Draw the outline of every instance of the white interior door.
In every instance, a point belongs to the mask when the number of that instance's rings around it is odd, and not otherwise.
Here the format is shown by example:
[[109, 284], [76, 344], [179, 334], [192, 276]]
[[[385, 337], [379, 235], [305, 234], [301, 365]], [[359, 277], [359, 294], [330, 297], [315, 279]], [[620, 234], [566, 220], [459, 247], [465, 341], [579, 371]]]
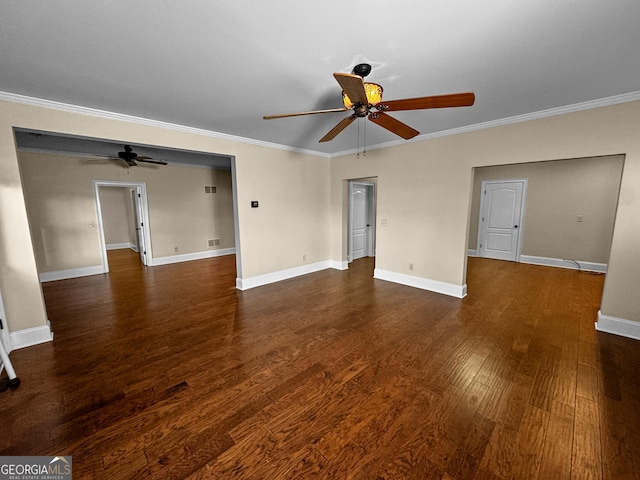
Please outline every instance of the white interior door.
[[526, 189], [526, 180], [513, 180], [511, 181], [486, 181], [482, 183], [480, 213], [478, 233], [478, 256], [503, 260], [515, 261], [519, 259], [521, 243], [522, 222], [524, 206], [524, 200]]
[[351, 217], [350, 227], [351, 249], [351, 261], [366, 256], [368, 243], [367, 234], [368, 207], [367, 194], [367, 190], [365, 185], [352, 183], [350, 195]]
[[142, 200], [142, 187], [137, 186], [133, 195], [134, 203], [134, 207], [135, 225], [137, 237], [138, 251], [142, 264], [147, 266], [147, 250], [145, 242], [145, 230], [143, 209]]

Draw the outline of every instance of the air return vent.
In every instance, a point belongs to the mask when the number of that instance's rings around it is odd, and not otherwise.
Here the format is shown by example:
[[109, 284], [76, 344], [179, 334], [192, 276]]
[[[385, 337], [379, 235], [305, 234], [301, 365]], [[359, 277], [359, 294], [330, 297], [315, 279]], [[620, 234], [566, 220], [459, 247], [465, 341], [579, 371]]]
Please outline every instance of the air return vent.
[[221, 242], [219, 238], [215, 239], [209, 239], [208, 242], [208, 246], [211, 247], [220, 246], [221, 244]]
[[216, 186], [205, 186], [205, 193], [209, 194], [213, 194], [217, 193], [217, 189]]

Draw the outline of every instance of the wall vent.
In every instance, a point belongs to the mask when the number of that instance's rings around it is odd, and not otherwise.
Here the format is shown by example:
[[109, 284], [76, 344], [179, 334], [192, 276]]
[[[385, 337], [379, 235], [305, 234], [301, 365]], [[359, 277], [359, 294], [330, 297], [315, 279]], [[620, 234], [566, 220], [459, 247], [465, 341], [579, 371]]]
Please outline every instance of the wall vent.
[[216, 186], [205, 186], [205, 193], [209, 194], [213, 194], [217, 193], [217, 189]]
[[221, 245], [221, 241], [218, 237], [217, 239], [209, 239], [208, 242], [208, 246], [211, 247], [219, 246]]

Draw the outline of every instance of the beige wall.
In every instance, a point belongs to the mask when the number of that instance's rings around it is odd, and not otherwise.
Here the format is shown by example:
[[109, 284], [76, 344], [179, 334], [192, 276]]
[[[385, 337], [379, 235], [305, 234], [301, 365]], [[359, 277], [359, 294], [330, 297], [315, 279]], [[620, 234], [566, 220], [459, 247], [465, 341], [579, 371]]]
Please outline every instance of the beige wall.
[[[330, 258], [328, 225], [329, 211], [329, 159], [296, 154], [276, 149], [263, 149], [248, 145], [243, 149], [242, 160], [236, 162], [241, 243], [242, 277], [248, 278], [324, 261]], [[259, 201], [259, 208], [250, 208], [251, 201]]]
[[[476, 168], [474, 172], [474, 181], [469, 229], [469, 249], [476, 249], [481, 198], [481, 186], [483, 181], [493, 180], [528, 179], [525, 207], [522, 254], [559, 259], [569, 259], [606, 264], [608, 262], [624, 156], [609, 156]], [[583, 222], [577, 222], [577, 215], [583, 216]]]
[[[121, 143], [142, 144], [226, 155], [234, 157], [237, 185], [237, 212], [239, 237], [235, 238], [237, 248], [242, 250], [239, 276], [244, 278], [304, 264], [301, 251], [307, 255], [307, 263], [319, 258], [326, 260], [329, 256], [327, 223], [329, 190], [328, 174], [329, 162], [327, 158], [239, 142], [230, 137], [202, 131], [166, 127], [146, 121], [137, 123], [117, 118], [108, 118], [0, 100], [0, 281], [9, 329], [15, 331], [46, 327], [47, 319], [27, 217], [13, 127], [111, 140]], [[174, 243], [166, 232], [157, 232], [152, 242], [157, 255], [173, 254]], [[167, 192], [161, 187], [148, 190], [149, 201], [163, 197]], [[128, 174], [123, 169], [121, 180], [135, 181], [135, 169]], [[260, 209], [251, 209], [249, 201], [256, 199], [262, 203]], [[163, 220], [161, 214], [150, 218], [151, 223]]]
[[[405, 274], [411, 261], [415, 267], [412, 275], [461, 286], [465, 281], [469, 218], [474, 167], [620, 154], [626, 155], [602, 305], [603, 314], [640, 322], [640, 299], [634, 289], [640, 281], [640, 221], [640, 101], [412, 143], [371, 151], [362, 159], [349, 155], [332, 159], [238, 142], [229, 138], [95, 117], [2, 101], [0, 105], [0, 283], [11, 330], [45, 325], [46, 317], [29, 232], [12, 126], [114, 140], [124, 143], [137, 143], [224, 154], [235, 157], [239, 238], [235, 238], [242, 262], [241, 277], [249, 277], [302, 265], [302, 255], [307, 254], [307, 262], [330, 259], [336, 262], [346, 261], [345, 180], [351, 178], [378, 177], [377, 268]], [[250, 200], [260, 200], [260, 209], [251, 209]]]
[[[102, 265], [102, 254], [98, 232], [94, 180], [141, 182], [146, 183], [149, 213], [149, 226], [153, 258], [225, 248], [235, 247], [231, 179], [231, 172], [212, 169], [169, 165], [125, 167], [118, 162], [95, 162], [81, 157], [25, 152], [19, 152], [19, 161], [39, 273]], [[205, 194], [204, 185], [218, 186], [216, 194]], [[221, 239], [220, 247], [208, 247], [208, 239]], [[124, 188], [100, 187], [103, 191], [115, 190], [122, 197]], [[126, 224], [121, 226], [123, 242], [129, 237]], [[112, 243], [106, 238], [108, 226], [105, 222], [105, 239], [107, 244]], [[103, 210], [103, 220], [108, 222], [114, 218], [106, 218]], [[125, 210], [124, 198], [120, 210]], [[115, 212], [116, 217], [122, 214]]]
[[[352, 155], [332, 159], [331, 179], [332, 187], [332, 259], [346, 260], [344, 179], [378, 176], [378, 215], [376, 268], [457, 285], [465, 284], [469, 221], [473, 183], [473, 169], [479, 167], [620, 154], [626, 155], [602, 305], [602, 314], [640, 322], [640, 298], [633, 293], [634, 285], [640, 283], [640, 250], [637, 246], [640, 230], [640, 101], [622, 104], [423, 141], [407, 143], [380, 150], [369, 150], [367, 157], [358, 159]], [[414, 264], [414, 270], [409, 272], [409, 263]], [[380, 225], [386, 219], [387, 227]]]

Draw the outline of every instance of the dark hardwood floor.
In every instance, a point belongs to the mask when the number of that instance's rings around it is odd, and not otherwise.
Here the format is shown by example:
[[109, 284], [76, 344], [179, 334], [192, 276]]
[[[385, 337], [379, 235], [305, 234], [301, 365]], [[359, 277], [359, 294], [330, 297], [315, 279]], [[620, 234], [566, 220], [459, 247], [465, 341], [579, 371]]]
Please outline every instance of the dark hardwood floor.
[[112, 251], [109, 256], [111, 274], [45, 283], [43, 289], [55, 341], [13, 352], [10, 358], [23, 383], [18, 389], [0, 394], [0, 455], [73, 455], [74, 479], [436, 479], [640, 479], [640, 342], [594, 331], [604, 277], [577, 271], [473, 258], [469, 258], [468, 296], [462, 300], [373, 279], [372, 259], [354, 261], [348, 271], [327, 270], [243, 292], [236, 291], [234, 256], [145, 268], [131, 251]]

